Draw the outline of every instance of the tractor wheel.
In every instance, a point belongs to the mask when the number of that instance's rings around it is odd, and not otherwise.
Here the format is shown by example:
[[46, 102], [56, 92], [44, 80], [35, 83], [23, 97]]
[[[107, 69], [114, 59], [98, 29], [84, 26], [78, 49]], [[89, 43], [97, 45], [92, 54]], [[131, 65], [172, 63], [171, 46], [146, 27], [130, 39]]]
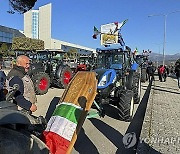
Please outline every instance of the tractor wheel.
[[139, 73], [135, 73], [133, 80], [133, 90], [132, 88], [134, 95], [133, 94], [134, 99], [134, 103], [137, 104], [138, 104], [140, 100], [141, 90], [141, 86], [140, 77]]
[[127, 121], [127, 122], [132, 120], [134, 108], [134, 107], [133, 91], [132, 90], [123, 90], [125, 91], [121, 91], [121, 93], [119, 95], [119, 101], [117, 105], [118, 111], [118, 113], [120, 120]]
[[42, 95], [47, 93], [50, 86], [50, 79], [48, 75], [49, 74], [47, 74], [43, 72], [38, 72], [40, 73], [35, 73], [37, 74], [33, 75], [32, 80], [34, 84], [35, 89], [35, 93], [38, 95]]
[[146, 82], [147, 78], [146, 68], [145, 70], [145, 68], [142, 68], [141, 73], [141, 82]]
[[59, 83], [58, 87], [63, 88], [65, 89], [69, 83], [72, 78], [73, 74], [72, 76], [72, 69], [71, 71], [70, 67], [66, 66], [62, 68], [60, 76]]

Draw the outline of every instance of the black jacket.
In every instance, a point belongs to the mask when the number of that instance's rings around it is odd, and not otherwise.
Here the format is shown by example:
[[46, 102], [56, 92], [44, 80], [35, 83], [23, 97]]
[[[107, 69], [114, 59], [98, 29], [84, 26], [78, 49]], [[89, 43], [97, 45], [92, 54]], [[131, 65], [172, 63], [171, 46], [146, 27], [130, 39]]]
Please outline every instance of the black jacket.
[[176, 65], [175, 70], [176, 76], [179, 77], [180, 77], [180, 64], [178, 65]]
[[146, 70], [147, 74], [152, 75], [153, 75], [155, 71], [155, 67], [151, 65], [149, 66], [148, 66]]
[[0, 90], [3, 89], [5, 83], [6, 77], [5, 73], [3, 72], [5, 71], [0, 70]]
[[27, 110], [30, 110], [31, 105], [32, 105], [30, 101], [26, 100], [23, 95], [24, 93], [24, 85], [22, 79], [26, 74], [25, 69], [22, 67], [21, 67], [14, 65], [13, 67], [7, 76], [7, 80], [9, 80], [9, 86], [12, 87], [13, 87], [14, 84], [18, 84], [19, 85], [19, 89], [18, 90], [15, 94], [14, 96], [15, 98], [14, 103], [15, 103], [19, 106]]
[[5, 75], [4, 71], [0, 70], [0, 101], [1, 101], [5, 100], [5, 96], [3, 90], [6, 79], [6, 75]]

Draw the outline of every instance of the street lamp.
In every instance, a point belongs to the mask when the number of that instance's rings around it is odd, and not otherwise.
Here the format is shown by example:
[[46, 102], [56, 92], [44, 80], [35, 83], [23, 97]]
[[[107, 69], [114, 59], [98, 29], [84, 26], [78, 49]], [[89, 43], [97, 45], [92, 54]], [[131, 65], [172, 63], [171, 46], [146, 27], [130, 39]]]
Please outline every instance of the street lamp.
[[167, 16], [170, 14], [180, 12], [180, 10], [176, 10], [178, 11], [169, 12], [168, 14], [158, 14], [150, 15], [147, 17], [160, 16], [164, 16], [164, 36], [163, 49], [163, 67], [165, 64], [165, 51], [166, 37], [166, 26]]

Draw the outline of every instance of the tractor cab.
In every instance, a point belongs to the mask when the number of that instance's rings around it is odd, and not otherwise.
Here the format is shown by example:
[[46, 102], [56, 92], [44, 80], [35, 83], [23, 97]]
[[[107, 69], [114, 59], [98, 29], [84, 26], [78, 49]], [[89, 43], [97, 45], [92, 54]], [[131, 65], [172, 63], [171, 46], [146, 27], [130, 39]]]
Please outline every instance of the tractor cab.
[[119, 45], [115, 46], [109, 45], [108, 47], [98, 48], [97, 49], [98, 56], [97, 57], [97, 68], [111, 69], [115, 69], [116, 71], [121, 70], [122, 70], [123, 67], [128, 68], [126, 67], [130, 67], [131, 60], [131, 52], [130, 48], [126, 46], [124, 51], [122, 46]]
[[[97, 65], [95, 70], [98, 75], [98, 77], [102, 76], [102, 73], [107, 72], [105, 73], [109, 72], [109, 76], [113, 78], [110, 80], [114, 81], [115, 77], [116, 79], [117, 80], [124, 79], [126, 75], [127, 74], [129, 73], [133, 66], [134, 62], [132, 57], [131, 50], [127, 45], [124, 50], [124, 47], [119, 45], [110, 45], [107, 47], [97, 48], [97, 50], [96, 50], [98, 54], [97, 57]], [[105, 85], [102, 87], [104, 88], [110, 84], [113, 84], [109, 82], [109, 84]], [[100, 83], [98, 87], [99, 88], [101, 88]], [[123, 86], [125, 86], [124, 84]]]
[[76, 72], [81, 71], [89, 71], [93, 69], [94, 65], [94, 58], [93, 60], [94, 56], [93, 54], [88, 54], [90, 55], [81, 55], [79, 56], [77, 64], [78, 64], [77, 67]]

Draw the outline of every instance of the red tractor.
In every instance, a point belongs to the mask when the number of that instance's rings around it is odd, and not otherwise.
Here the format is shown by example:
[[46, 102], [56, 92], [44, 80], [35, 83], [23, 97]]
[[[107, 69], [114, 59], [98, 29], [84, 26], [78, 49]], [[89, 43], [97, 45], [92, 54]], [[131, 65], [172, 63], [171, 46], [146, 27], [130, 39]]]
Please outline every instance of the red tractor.
[[93, 54], [89, 55], [84, 55], [80, 56], [78, 60], [78, 64], [76, 70], [76, 72], [81, 71], [89, 71], [94, 68], [93, 67], [94, 58]]

